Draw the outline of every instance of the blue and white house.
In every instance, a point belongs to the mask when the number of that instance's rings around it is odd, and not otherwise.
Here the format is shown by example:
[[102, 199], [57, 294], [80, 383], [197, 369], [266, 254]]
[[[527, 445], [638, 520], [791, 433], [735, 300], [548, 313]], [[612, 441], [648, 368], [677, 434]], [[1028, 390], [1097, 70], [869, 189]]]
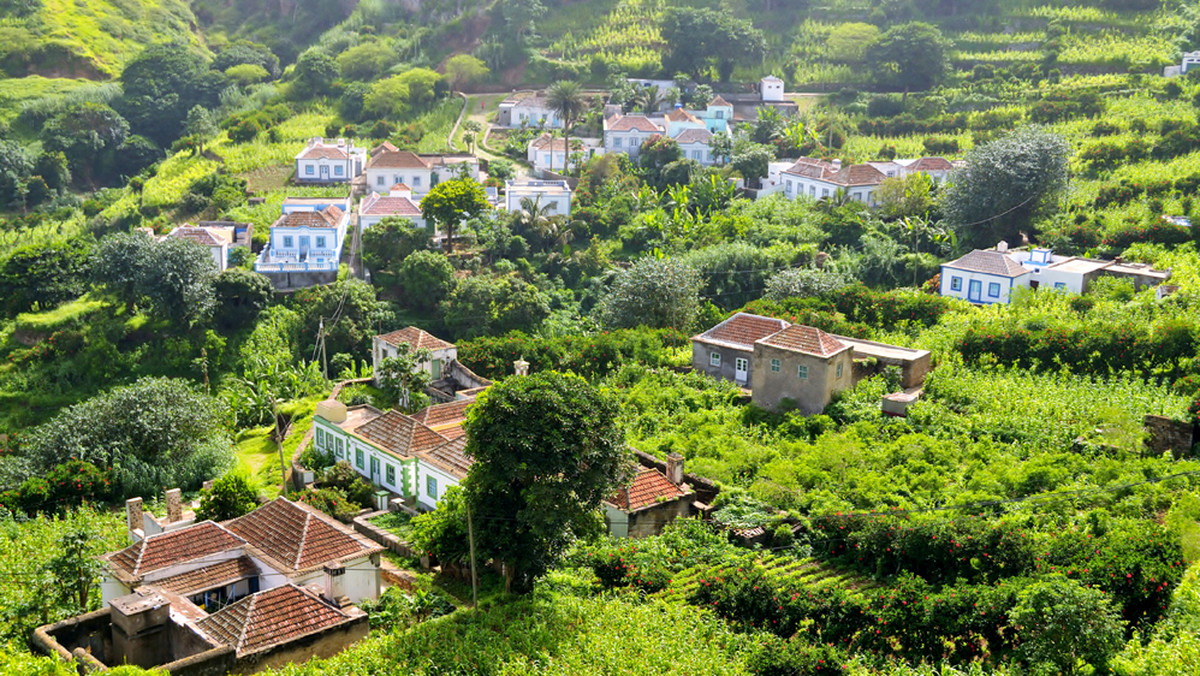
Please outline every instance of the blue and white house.
[[295, 182], [300, 183], [314, 183], [318, 184], [347, 183], [362, 174], [367, 158], [367, 149], [355, 147], [352, 141], [341, 138], [329, 141], [318, 137], [309, 140], [305, 148], [295, 156]]
[[1011, 258], [1006, 252], [990, 249], [974, 251], [958, 259], [942, 265], [940, 294], [965, 300], [978, 304], [1009, 303], [1013, 288], [1028, 287], [1033, 273]]
[[349, 200], [300, 198], [304, 201], [290, 199], [285, 201], [282, 214], [271, 227], [268, 244], [260, 253], [255, 263], [255, 271], [267, 276], [277, 289], [291, 289], [335, 282], [349, 222]]

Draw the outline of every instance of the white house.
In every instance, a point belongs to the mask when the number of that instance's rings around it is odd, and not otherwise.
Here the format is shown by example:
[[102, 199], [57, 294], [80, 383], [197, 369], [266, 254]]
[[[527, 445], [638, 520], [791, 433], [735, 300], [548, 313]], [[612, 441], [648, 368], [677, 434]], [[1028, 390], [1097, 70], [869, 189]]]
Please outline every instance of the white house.
[[531, 91], [523, 91], [513, 93], [499, 104], [497, 113], [496, 124], [500, 126], [513, 128], [525, 126], [544, 127], [557, 129], [562, 127], [563, 123], [556, 110], [551, 107], [542, 93]]
[[1027, 287], [1033, 273], [1009, 257], [1006, 252], [990, 249], [974, 251], [956, 260], [945, 263], [941, 266], [940, 284], [940, 295], [964, 299], [977, 304], [1009, 303], [1013, 288]]
[[[331, 205], [319, 211], [294, 211], [284, 214], [272, 225], [268, 244], [261, 252], [255, 263], [255, 270], [267, 276], [278, 286], [298, 286], [290, 280], [280, 282], [272, 275], [288, 275], [302, 273], [331, 273], [336, 276], [349, 219], [349, 215], [338, 206]], [[326, 283], [325, 276], [311, 278], [312, 283]], [[306, 281], [298, 285], [312, 285]], [[310, 278], [296, 277], [302, 281]]]
[[411, 188], [415, 195], [424, 195], [431, 188], [433, 171], [426, 160], [411, 151], [396, 149], [389, 144], [383, 144], [372, 151], [371, 158], [365, 167], [367, 189], [382, 192], [397, 184], [403, 184]]
[[760, 82], [760, 89], [761, 97], [763, 102], [781, 102], [785, 100], [784, 92], [785, 86], [783, 80], [773, 75], [770, 75], [763, 78]]
[[698, 117], [680, 107], [677, 107], [663, 116], [667, 135], [673, 138], [685, 130], [692, 129], [707, 129], [705, 123]]
[[549, 211], [551, 215], [569, 216], [571, 209], [572, 191], [567, 181], [537, 180], [508, 180], [506, 184], [506, 210], [512, 212], [521, 210], [521, 201], [523, 197], [538, 201], [540, 205], [549, 206]]
[[340, 138], [329, 142], [322, 138], [318, 137], [309, 140], [305, 148], [295, 156], [295, 181], [299, 183], [342, 183], [349, 182], [362, 173], [366, 160], [366, 149], [355, 147], [352, 141]]
[[322, 211], [331, 206], [335, 206], [342, 211], [349, 213], [352, 200], [348, 197], [297, 197], [287, 196], [281, 204], [281, 213], [285, 215], [297, 212], [313, 212]]
[[955, 166], [946, 159], [939, 157], [929, 157], [869, 162], [862, 164], [843, 166], [840, 160], [827, 161], [802, 156], [788, 169], [781, 173], [779, 178], [784, 194], [791, 199], [806, 197], [813, 199], [829, 198], [840, 190], [846, 193], [850, 199], [876, 206], [875, 191], [884, 180], [916, 174], [925, 174], [938, 183], [946, 182]]
[[408, 345], [412, 350], [428, 349], [432, 355], [430, 361], [420, 364], [420, 368], [431, 375], [432, 380], [436, 381], [442, 377], [444, 367], [457, 358], [456, 346], [414, 326], [410, 326], [403, 329], [385, 334], [374, 336], [372, 348], [372, 364], [374, 373], [379, 373], [383, 361], [388, 358], [397, 356], [399, 346], [403, 344]]
[[366, 230], [388, 217], [398, 217], [408, 219], [415, 228], [425, 229], [427, 224], [417, 203], [412, 200], [410, 191], [404, 186], [395, 186], [385, 195], [374, 192], [362, 199], [359, 205], [359, 227]]
[[[543, 134], [530, 142], [527, 151], [527, 161], [539, 172], [545, 172], [549, 171], [562, 172], [570, 155], [579, 154], [582, 161], [586, 162], [595, 156], [604, 154], [605, 149], [601, 143], [595, 139], [573, 137], [571, 140], [572, 150], [569, 155], [566, 151], [567, 147], [565, 138], [554, 138], [549, 134]], [[571, 167], [575, 167], [575, 160], [571, 159]]]
[[182, 239], [194, 242], [208, 248], [218, 272], [224, 271], [227, 267], [229, 250], [232, 245], [232, 233], [227, 229], [208, 228], [184, 225], [175, 228], [165, 237]]
[[382, 548], [343, 529], [316, 509], [280, 497], [241, 517], [223, 523], [184, 521], [176, 528], [149, 535], [136, 526], [145, 520], [140, 497], [127, 501], [127, 518], [133, 545], [103, 556], [101, 595], [105, 603], [146, 586], [181, 595], [211, 613], [246, 596], [288, 584], [300, 586], [323, 582], [326, 566], [333, 563], [345, 569], [338, 590], [353, 603], [378, 597], [381, 581], [379, 557]]
[[684, 129], [680, 133], [673, 137], [679, 146], [683, 158], [693, 160], [707, 166], [714, 164], [715, 160], [710, 145], [712, 135], [705, 127]]
[[637, 114], [629, 115], [614, 115], [604, 119], [604, 146], [607, 153], [615, 152], [628, 154], [632, 159], [636, 159], [640, 151], [641, 145], [648, 139], [656, 135], [663, 135], [666, 131], [664, 126], [654, 121], [648, 116]]
[[1185, 74], [1192, 68], [1200, 67], [1200, 51], [1194, 51], [1192, 52], [1187, 52], [1182, 55], [1180, 71], [1181, 74]]

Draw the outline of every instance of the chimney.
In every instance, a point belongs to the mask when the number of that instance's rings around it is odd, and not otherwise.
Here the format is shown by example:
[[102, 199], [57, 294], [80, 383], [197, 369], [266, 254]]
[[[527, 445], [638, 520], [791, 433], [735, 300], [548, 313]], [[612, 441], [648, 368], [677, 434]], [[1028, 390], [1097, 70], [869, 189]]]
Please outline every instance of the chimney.
[[1007, 242], [1002, 240], [1002, 241], [998, 242], [996, 246], [996, 251], [1003, 253], [1003, 252], [1007, 252], [1008, 248]]
[[165, 495], [167, 506], [167, 524], [174, 523], [182, 520], [182, 498], [181, 489], [175, 488], [167, 491]]
[[153, 589], [143, 588], [128, 595], [114, 599], [109, 603], [112, 633], [113, 664], [127, 663], [147, 668], [164, 664], [170, 660], [169, 619], [170, 605], [166, 598]]
[[514, 372], [516, 376], [527, 376], [529, 372], [529, 363], [522, 358], [513, 362], [514, 368]]
[[202, 490], [211, 491], [216, 481], [211, 479], [203, 482], [202, 486]]
[[132, 538], [136, 541], [141, 539], [141, 534], [143, 530], [143, 501], [141, 497], [128, 499], [126, 502], [127, 524], [129, 530]]
[[672, 483], [678, 486], [683, 482], [683, 473], [684, 457], [678, 453], [672, 452], [666, 456], [666, 477]]
[[324, 577], [324, 583], [323, 598], [334, 606], [340, 608], [350, 604], [345, 591], [346, 582], [345, 577], [345, 566], [339, 561], [333, 560], [323, 566]]
[[838, 159], [833, 159], [831, 163], [835, 168], [836, 169], [840, 169], [842, 165], [842, 161], [839, 157]]

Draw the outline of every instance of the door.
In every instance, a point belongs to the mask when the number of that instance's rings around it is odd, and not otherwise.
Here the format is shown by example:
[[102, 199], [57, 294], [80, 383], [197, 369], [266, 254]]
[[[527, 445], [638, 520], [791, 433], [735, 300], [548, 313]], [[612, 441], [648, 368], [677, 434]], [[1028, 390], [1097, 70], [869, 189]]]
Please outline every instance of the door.
[[982, 282], [978, 280], [970, 280], [969, 285], [968, 300], [972, 302], [981, 302], [982, 298]]
[[299, 247], [301, 260], [305, 260], [308, 255], [310, 247], [310, 236], [299, 236]]
[[328, 181], [330, 177], [330, 170], [329, 166], [323, 165], [320, 168], [320, 177], [322, 181]]
[[748, 378], [748, 360], [745, 358], [737, 358], [735, 361], [735, 381], [742, 384], [746, 382]]
[[372, 482], [378, 485], [382, 483], [380, 479], [380, 463], [378, 459], [374, 457], [371, 457], [370, 462], [370, 467]]
[[438, 359], [433, 359], [431, 363], [432, 371], [432, 380], [436, 381], [441, 379], [442, 375], [442, 360]]

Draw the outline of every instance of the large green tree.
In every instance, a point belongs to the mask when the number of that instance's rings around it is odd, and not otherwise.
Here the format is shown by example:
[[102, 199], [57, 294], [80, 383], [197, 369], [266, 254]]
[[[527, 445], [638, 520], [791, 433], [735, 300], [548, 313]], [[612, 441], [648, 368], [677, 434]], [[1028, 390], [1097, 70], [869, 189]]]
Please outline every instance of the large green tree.
[[37, 308], [48, 309], [79, 296], [85, 291], [89, 245], [87, 241], [79, 239], [66, 240], [56, 239], [27, 245], [12, 252], [0, 265], [0, 301], [6, 314], [10, 316]]
[[53, 152], [62, 152], [72, 170], [89, 184], [93, 182], [93, 174], [102, 168], [99, 164], [100, 159], [107, 159], [111, 164], [114, 152], [122, 146], [129, 135], [130, 125], [117, 111], [105, 104], [86, 102], [73, 105], [49, 120], [44, 127], [41, 134], [44, 149]]
[[394, 270], [413, 252], [427, 247], [430, 240], [429, 230], [415, 228], [409, 219], [397, 217], [387, 217], [376, 224], [364, 230], [362, 236], [363, 261], [372, 270]]
[[446, 256], [433, 251], [421, 250], [412, 253], [403, 260], [398, 271], [398, 280], [404, 293], [404, 301], [406, 305], [424, 311], [433, 310], [453, 289], [455, 280], [454, 275], [454, 268]]
[[574, 537], [588, 530], [603, 499], [612, 493], [627, 474], [629, 457], [617, 418], [619, 407], [611, 397], [575, 375], [545, 372], [505, 380], [491, 387], [468, 412], [466, 453], [474, 462], [463, 484], [476, 524], [476, 543], [481, 556], [504, 562], [507, 590], [519, 593], [531, 591], [534, 581], [552, 566]]
[[113, 235], [102, 240], [93, 251], [90, 266], [93, 282], [107, 290], [132, 309], [137, 305], [149, 310], [155, 315], [182, 326], [188, 326], [207, 319], [217, 303], [213, 284], [218, 275], [207, 247], [179, 238], [168, 238], [161, 242], [155, 242], [143, 233], [135, 232]]
[[1033, 674], [1050, 674], [1105, 673], [1108, 662], [1123, 646], [1124, 630], [1120, 615], [1101, 590], [1083, 586], [1078, 582], [1059, 575], [1046, 580], [1032, 583], [1020, 593], [1017, 603], [1008, 613], [1008, 619], [1016, 633], [1017, 655]]
[[699, 309], [699, 292], [702, 285], [702, 278], [696, 269], [676, 259], [647, 256], [617, 274], [608, 293], [599, 304], [603, 324], [610, 329], [639, 327], [689, 329]]
[[177, 487], [192, 490], [233, 463], [232, 443], [221, 422], [217, 405], [213, 399], [194, 391], [187, 381], [165, 378], [144, 378], [131, 385], [118, 387], [63, 410], [48, 422], [33, 429], [21, 447], [35, 472], [44, 472], [73, 458], [111, 469], [116, 494], [124, 496], [155, 495], [166, 489]]
[[530, 283], [516, 277], [493, 277], [476, 275], [461, 280], [440, 307], [440, 313], [444, 322], [457, 338], [468, 338], [482, 335], [506, 333], [513, 330], [528, 331], [536, 330], [550, 313], [549, 303], [546, 295]]
[[358, 279], [345, 279], [329, 285], [312, 287], [298, 291], [292, 295], [291, 305], [301, 315], [302, 321], [301, 335], [307, 343], [303, 348], [310, 351], [316, 346], [323, 322], [326, 354], [331, 360], [335, 354], [344, 353], [356, 358], [369, 353], [371, 336], [381, 332], [380, 327], [389, 322], [393, 316], [387, 304], [377, 299], [374, 287]]
[[433, 187], [420, 203], [423, 217], [432, 224], [441, 226], [445, 234], [445, 247], [447, 251], [451, 250], [454, 231], [461, 222], [476, 217], [490, 208], [485, 190], [478, 182], [468, 177], [444, 181]]
[[762, 58], [766, 51], [764, 35], [747, 21], [736, 19], [726, 12], [708, 9], [671, 8], [662, 21], [661, 30], [662, 37], [669, 49], [664, 65], [666, 72], [686, 72], [696, 79], [702, 79], [707, 71], [715, 66], [722, 83], [728, 80], [735, 66], [740, 63], [751, 63]]
[[942, 190], [940, 204], [943, 215], [956, 232], [959, 241], [978, 248], [989, 247], [1002, 240], [1018, 244], [1022, 231], [1032, 236], [1037, 219], [1055, 209], [1067, 185], [1070, 146], [1062, 136], [1043, 128], [1029, 125], [968, 152], [965, 167], [954, 174], [948, 187]]
[[908, 92], [927, 90], [941, 83], [950, 71], [949, 54], [953, 44], [944, 37], [938, 28], [930, 24], [919, 22], [911, 22], [890, 27], [867, 51], [868, 62], [872, 64], [880, 84], [904, 90], [906, 97]]
[[190, 46], [182, 43], [150, 45], [124, 67], [120, 80], [124, 94], [117, 109], [129, 120], [133, 132], [148, 137], [164, 147], [182, 134], [184, 122], [190, 110], [197, 105], [212, 109], [219, 105], [219, 94], [229, 84], [222, 73], [210, 70], [205, 59]]
[[275, 292], [266, 276], [241, 268], [230, 268], [217, 275], [214, 284], [214, 288], [218, 310], [214, 316], [218, 325], [227, 330], [236, 330], [252, 326], [262, 312], [269, 304]]

